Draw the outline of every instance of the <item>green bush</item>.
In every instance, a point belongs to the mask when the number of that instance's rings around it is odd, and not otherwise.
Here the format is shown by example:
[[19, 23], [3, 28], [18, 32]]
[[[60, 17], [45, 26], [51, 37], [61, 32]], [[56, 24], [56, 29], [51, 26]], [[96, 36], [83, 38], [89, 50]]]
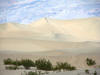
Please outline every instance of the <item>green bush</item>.
[[17, 60], [15, 61], [9, 58], [7, 59], [5, 59], [4, 62], [5, 65], [13, 65], [18, 66], [22, 65], [26, 68], [24, 69], [29, 69], [29, 67], [34, 67], [35, 65], [33, 61], [28, 59], [20, 60], [22, 61]]
[[16, 61], [13, 60], [9, 58], [7, 59], [5, 59], [4, 62], [5, 65], [15, 65], [20, 66], [21, 65], [21, 61], [16, 60]]
[[13, 64], [13, 60], [9, 58], [7, 59], [5, 59], [4, 62], [5, 65], [12, 65]]
[[[65, 62], [61, 62], [61, 63], [58, 62], [58, 63], [56, 64], [56, 66], [53, 67], [52, 63], [49, 60], [46, 60], [46, 59], [38, 59], [38, 60], [36, 60], [34, 63], [32, 60], [29, 59], [24, 59], [19, 61], [19, 60], [16, 60], [14, 61], [12, 59], [9, 58], [8, 59], [4, 60], [4, 63], [5, 65], [14, 65], [9, 67], [6, 67], [7, 69], [17, 69], [17, 67], [21, 65], [24, 66], [25, 69], [29, 69], [30, 67], [37, 67], [37, 69], [39, 69], [39, 70], [51, 71], [51, 70], [61, 70], [62, 68], [63, 70], [75, 70], [76, 69], [76, 67], [72, 66], [69, 64]], [[14, 67], [13, 67], [14, 66]]]
[[35, 61], [35, 66], [36, 64], [37, 69], [43, 70], [47, 70], [48, 71], [53, 69], [52, 63], [48, 60], [48, 61], [45, 59], [40, 59]]
[[17, 60], [15, 62], [14, 60], [12, 64], [18, 66], [22, 65], [22, 62]]
[[88, 58], [86, 60], [87, 65], [90, 66], [95, 65], [97, 63], [93, 60]]
[[77, 69], [73, 66], [72, 66], [69, 64], [65, 62], [63, 63], [64, 62], [59, 63], [59, 61], [56, 66], [55, 65], [54, 70], [62, 70], [60, 69], [67, 70], [74, 70]]
[[21, 60], [21, 64], [23, 65], [25, 69], [29, 69], [30, 67], [34, 67], [35, 65], [33, 61], [28, 59], [23, 59], [25, 60]]

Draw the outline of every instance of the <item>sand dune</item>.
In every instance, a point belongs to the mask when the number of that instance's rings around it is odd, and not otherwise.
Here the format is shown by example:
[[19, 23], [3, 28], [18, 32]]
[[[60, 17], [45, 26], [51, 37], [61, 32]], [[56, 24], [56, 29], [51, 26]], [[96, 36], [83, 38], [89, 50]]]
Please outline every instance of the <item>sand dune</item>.
[[[85, 19], [69, 20], [59, 20], [44, 18], [41, 19], [28, 25], [24, 25], [12, 23], [8, 23], [1, 25], [0, 26], [1, 26], [0, 29], [0, 37], [17, 37], [21, 38], [19, 37], [29, 38], [36, 39], [49, 40], [53, 40], [68, 41], [75, 41], [73, 42], [82, 41], [100, 41], [100, 33], [99, 35], [100, 29], [100, 18], [89, 18]], [[24, 27], [19, 27], [22, 26]]]
[[[30, 51], [40, 51], [57, 50], [65, 50], [69, 51], [77, 49], [77, 50], [82, 49], [88, 49], [88, 50], [92, 49], [94, 51], [99, 49], [100, 48], [99, 46], [100, 44], [94, 42], [99, 42], [100, 40], [100, 33], [99, 35], [100, 29], [99, 31], [100, 25], [100, 18], [90, 18], [86, 19], [68, 20], [59, 20], [44, 18], [41, 19], [28, 25], [23, 25], [15, 23], [11, 23], [1, 24], [0, 27], [0, 50], [7, 50]], [[87, 42], [90, 41], [92, 42]]]
[[[25, 70], [19, 70], [13, 71], [5, 70], [5, 66], [3, 64], [3, 60], [7, 58], [18, 59], [26, 59], [26, 58], [35, 60], [40, 58], [44, 58], [48, 59], [54, 64], [57, 62], [67, 62], [74, 66], [75, 66], [78, 68], [91, 68], [86, 65], [86, 61], [85, 60], [87, 57], [90, 58], [94, 59], [96, 62], [96, 66], [99, 66], [100, 64], [100, 25], [100, 18], [90, 18], [86, 19], [68, 20], [59, 20], [44, 18], [41, 19], [35, 22], [30, 23], [32, 24], [25, 25], [14, 23], [10, 23], [0, 24], [0, 74], [5, 75], [12, 74], [16, 75], [20, 74]], [[56, 74], [58, 75], [67, 74], [72, 75], [77, 74], [79, 72], [75, 71], [76, 72], [72, 74], [72, 72], [68, 73], [69, 72], [64, 73], [64, 72], [62, 73]], [[55, 74], [54, 74], [51, 75], [57, 75]]]
[[92, 52], [95, 51], [96, 52], [97, 51], [98, 52], [100, 48], [100, 43], [88, 42], [89, 43], [85, 42], [64, 42], [54, 41], [40, 40], [29, 39], [19, 38], [21, 39], [15, 38], [1, 38], [0, 41], [0, 50], [5, 50], [20, 51], [47, 51], [60, 50], [72, 52], [85, 52], [83, 51], [87, 52], [85, 51], [90, 52], [88, 51]]
[[38, 21], [34, 23], [32, 23], [30, 24], [31, 28], [35, 29], [34, 31], [41, 33], [43, 33], [48, 34], [54, 36], [52, 37], [60, 40], [75, 41], [97, 41], [99, 40], [100, 42], [100, 33], [99, 35], [100, 29], [99, 31], [100, 25], [100, 18], [90, 18], [86, 19], [70, 20], [60, 20], [50, 19], [45, 18], [41, 19]]

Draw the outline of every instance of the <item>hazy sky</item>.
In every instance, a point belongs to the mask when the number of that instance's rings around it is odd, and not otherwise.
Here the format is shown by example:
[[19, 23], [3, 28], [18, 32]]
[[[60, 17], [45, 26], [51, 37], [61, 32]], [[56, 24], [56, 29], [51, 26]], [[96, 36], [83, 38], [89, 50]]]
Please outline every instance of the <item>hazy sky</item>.
[[62, 19], [71, 19], [80, 18], [95, 17], [100, 17], [100, 0], [0, 0], [0, 23], [9, 22], [15, 22], [22, 23], [26, 24], [38, 19], [45, 17], [53, 18]]

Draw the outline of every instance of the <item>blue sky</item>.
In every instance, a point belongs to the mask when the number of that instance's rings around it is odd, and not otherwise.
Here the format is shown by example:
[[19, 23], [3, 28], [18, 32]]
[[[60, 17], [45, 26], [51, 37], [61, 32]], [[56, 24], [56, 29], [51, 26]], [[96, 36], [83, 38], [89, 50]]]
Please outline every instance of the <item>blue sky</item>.
[[95, 17], [100, 17], [100, 0], [0, 0], [0, 23], [11, 22], [20, 23], [24, 24], [31, 23], [31, 22], [44, 17], [59, 19], [75, 19], [80, 18]]

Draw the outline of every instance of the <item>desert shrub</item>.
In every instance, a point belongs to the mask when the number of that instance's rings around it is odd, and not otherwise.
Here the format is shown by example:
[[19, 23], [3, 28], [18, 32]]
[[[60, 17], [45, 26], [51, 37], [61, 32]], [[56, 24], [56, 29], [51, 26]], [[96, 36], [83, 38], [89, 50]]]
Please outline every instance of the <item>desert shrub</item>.
[[52, 63], [48, 60], [48, 61], [45, 59], [39, 59], [35, 61], [35, 66], [36, 64], [37, 69], [43, 70], [47, 70], [48, 71], [53, 69]]
[[22, 62], [18, 60], [14, 61], [13, 60], [12, 64], [18, 66], [22, 65]]
[[23, 59], [25, 60], [21, 60], [21, 64], [23, 65], [25, 69], [29, 69], [30, 67], [34, 67], [35, 65], [33, 61], [28, 59]]
[[21, 61], [16, 60], [16, 61], [13, 60], [9, 58], [7, 59], [5, 59], [4, 62], [5, 65], [15, 65], [20, 66], [21, 65]]
[[86, 74], [89, 74], [89, 70], [87, 68], [85, 71]]
[[5, 59], [4, 62], [5, 65], [12, 65], [13, 64], [13, 60], [9, 58], [7, 59]]
[[18, 69], [18, 67], [13, 65], [14, 66], [6, 66], [6, 69], [9, 70], [14, 70]]
[[18, 66], [22, 65], [26, 68], [24, 69], [29, 69], [29, 67], [34, 67], [35, 65], [33, 61], [28, 59], [21, 60], [19, 61], [20, 60], [15, 60], [15, 61], [9, 58], [7, 59], [5, 59], [4, 62], [5, 65], [13, 65]]
[[93, 60], [88, 58], [86, 60], [87, 65], [90, 66], [95, 65], [97, 63]]
[[55, 65], [54, 70], [62, 70], [60, 69], [67, 70], [74, 70], [77, 69], [73, 66], [72, 66], [69, 64], [65, 62], [59, 62], [61, 63], [58, 62], [56, 66]]
[[60, 69], [67, 70], [74, 70], [77, 68], [73, 66], [72, 66], [69, 64], [65, 62], [60, 62], [59, 64], [59, 61], [56, 65], [56, 66], [53, 67], [52, 63], [48, 60], [44, 59], [39, 59], [34, 62], [32, 60], [28, 59], [24, 59], [19, 61], [20, 60], [17, 60], [13, 61], [13, 60], [9, 58], [5, 60], [4, 59], [4, 64], [9, 65], [14, 65], [12, 66], [6, 67], [6, 69], [19, 69], [16, 67], [22, 66], [20, 65], [24, 66], [25, 69], [30, 69], [30, 67], [35, 67], [40, 70], [50, 71], [53, 70], [62, 70]]

